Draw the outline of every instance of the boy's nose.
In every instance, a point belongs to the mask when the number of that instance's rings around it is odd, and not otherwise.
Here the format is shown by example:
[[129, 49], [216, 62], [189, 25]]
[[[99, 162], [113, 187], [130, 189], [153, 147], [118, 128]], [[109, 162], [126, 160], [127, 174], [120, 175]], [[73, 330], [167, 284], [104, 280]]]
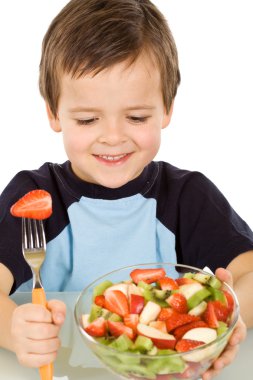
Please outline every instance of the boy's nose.
[[121, 144], [128, 140], [126, 135], [125, 135], [123, 127], [118, 123], [114, 122], [113, 122], [106, 124], [101, 131], [100, 137], [99, 138], [99, 142], [102, 143], [110, 145], [116, 145]]

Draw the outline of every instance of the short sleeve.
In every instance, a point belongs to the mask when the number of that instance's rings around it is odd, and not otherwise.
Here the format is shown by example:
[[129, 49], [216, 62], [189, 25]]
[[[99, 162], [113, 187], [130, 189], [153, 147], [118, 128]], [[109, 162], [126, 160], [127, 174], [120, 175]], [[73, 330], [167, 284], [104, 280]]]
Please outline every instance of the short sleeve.
[[253, 249], [253, 233], [249, 227], [235, 211], [223, 195], [213, 183], [202, 174], [195, 172], [190, 177], [183, 187], [180, 198], [179, 207], [179, 220], [177, 228], [177, 241], [176, 241], [179, 260], [189, 265], [200, 267], [209, 266], [213, 271], [218, 267], [225, 267], [237, 256], [242, 253]]

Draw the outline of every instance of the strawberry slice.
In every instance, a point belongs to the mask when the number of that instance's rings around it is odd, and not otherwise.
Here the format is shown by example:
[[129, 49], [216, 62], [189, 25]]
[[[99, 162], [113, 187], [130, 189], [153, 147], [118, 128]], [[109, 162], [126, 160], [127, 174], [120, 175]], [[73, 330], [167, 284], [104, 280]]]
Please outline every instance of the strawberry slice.
[[172, 309], [168, 309], [168, 311], [170, 315], [168, 319], [166, 321], [166, 325], [168, 333], [173, 330], [180, 326], [184, 325], [191, 322], [200, 320], [200, 317], [195, 316], [187, 314], [181, 314], [171, 308]]
[[190, 278], [184, 277], [180, 278], [178, 278], [175, 280], [179, 287], [180, 286], [188, 284], [196, 283], [197, 281]]
[[200, 341], [193, 340], [187, 339], [182, 339], [178, 341], [175, 347], [175, 349], [179, 352], [185, 352], [193, 349], [197, 347], [205, 344], [204, 342]]
[[223, 304], [222, 303], [221, 301], [217, 300], [213, 301], [210, 301], [213, 305], [216, 317], [217, 317], [218, 321], [221, 321], [226, 322], [229, 315], [229, 311], [228, 307]]
[[131, 340], [133, 340], [135, 336], [135, 334], [132, 328], [125, 325], [124, 324], [123, 322], [116, 322], [108, 320], [107, 323], [107, 325], [111, 335], [115, 337], [119, 337], [119, 336], [124, 334], [128, 336]]
[[145, 300], [143, 296], [135, 294], [130, 294], [130, 300], [129, 298], [130, 308], [130, 313], [133, 314], [139, 314], [141, 313], [143, 309], [145, 304]]
[[125, 326], [129, 327], [135, 332], [136, 332], [138, 323], [139, 323], [139, 315], [137, 314], [133, 314], [129, 313], [131, 314], [127, 314], [123, 317], [123, 321], [125, 325]]
[[161, 278], [165, 277], [166, 273], [164, 269], [162, 268], [156, 268], [154, 269], [136, 269], [131, 272], [130, 275], [133, 281], [137, 284], [141, 281], [143, 281], [149, 284], [159, 281]]
[[20, 217], [36, 219], [40, 220], [48, 218], [52, 213], [52, 200], [51, 196], [47, 191], [40, 189], [30, 191], [21, 198], [11, 207], [10, 211], [12, 215], [16, 217]]
[[106, 332], [106, 322], [104, 318], [103, 317], [99, 317], [88, 325], [85, 329], [86, 332], [90, 335], [94, 337], [101, 337], [105, 336]]
[[158, 321], [165, 321], [170, 318], [172, 313], [172, 309], [170, 308], [162, 308], [157, 318]]
[[185, 314], [188, 312], [187, 300], [183, 294], [179, 293], [174, 293], [167, 298], [166, 301], [173, 309], [180, 313]]
[[179, 286], [175, 280], [169, 277], [165, 277], [158, 281], [158, 282], [162, 290], [175, 290], [179, 288]]
[[227, 301], [227, 306], [230, 314], [233, 311], [234, 307], [234, 300], [232, 294], [225, 290], [223, 290], [223, 292], [225, 296]]
[[197, 321], [194, 321], [181, 326], [176, 328], [173, 332], [173, 334], [177, 340], [181, 339], [186, 332], [194, 328], [201, 327], [208, 327], [207, 323], [201, 320]]
[[212, 301], [210, 301], [207, 303], [207, 307], [204, 313], [203, 318], [206, 323], [207, 323], [210, 328], [218, 328], [219, 325], [215, 310], [215, 308]]
[[105, 296], [103, 295], [97, 295], [94, 300], [94, 303], [98, 306], [102, 307], [103, 309], [105, 306]]
[[129, 314], [129, 309], [128, 300], [125, 294], [119, 290], [111, 290], [105, 293], [105, 308], [112, 312], [117, 314], [121, 316], [122, 317], [127, 314]]

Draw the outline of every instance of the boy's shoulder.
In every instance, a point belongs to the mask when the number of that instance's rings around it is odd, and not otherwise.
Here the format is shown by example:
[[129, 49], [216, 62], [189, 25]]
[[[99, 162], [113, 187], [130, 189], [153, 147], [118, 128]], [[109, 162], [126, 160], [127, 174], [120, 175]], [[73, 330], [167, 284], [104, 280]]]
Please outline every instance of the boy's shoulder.
[[158, 161], [156, 164], [158, 169], [157, 172], [158, 182], [168, 191], [176, 191], [177, 193], [188, 192], [206, 192], [207, 190], [214, 191], [218, 190], [214, 183], [201, 172], [196, 170], [189, 170], [180, 168], [173, 165], [167, 162], [162, 161]]
[[37, 169], [23, 170], [19, 171], [11, 180], [1, 195], [1, 197], [5, 195], [5, 193], [9, 193], [11, 192], [17, 195], [21, 191], [23, 194], [26, 190], [28, 191], [40, 186], [47, 190], [49, 189], [45, 188], [50, 184], [53, 174], [52, 174], [54, 166], [57, 165], [47, 162]]
[[[20, 198], [26, 193], [32, 190], [37, 189], [43, 189], [47, 191], [51, 194], [55, 193], [56, 186], [59, 186], [57, 178], [57, 171], [61, 169], [62, 165], [60, 165], [49, 162], [47, 162], [37, 169], [31, 170], [23, 170], [18, 172], [12, 179], [6, 187], [1, 194], [0, 199], [0, 203], [8, 207], [7, 208], [11, 206], [13, 202]], [[67, 165], [65, 162], [63, 166]]]

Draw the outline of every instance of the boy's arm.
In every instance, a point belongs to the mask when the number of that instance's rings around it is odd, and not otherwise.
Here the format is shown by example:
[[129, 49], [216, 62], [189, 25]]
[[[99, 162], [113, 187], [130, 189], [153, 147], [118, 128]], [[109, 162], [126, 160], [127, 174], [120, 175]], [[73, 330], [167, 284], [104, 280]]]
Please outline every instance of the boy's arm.
[[0, 318], [0, 332], [1, 330], [0, 339], [0, 346], [9, 350], [14, 351], [14, 348], [12, 344], [13, 341], [11, 337], [11, 328], [12, 316], [13, 312], [17, 306], [8, 296], [12, 287], [13, 283], [13, 277], [10, 271], [4, 265], [0, 263], [0, 311], [1, 309]]
[[245, 323], [248, 328], [253, 327], [253, 294], [252, 290], [253, 286], [253, 250], [241, 254], [231, 261], [227, 268], [231, 273], [233, 277], [234, 289], [237, 295], [239, 301], [240, 307], [240, 313]]

